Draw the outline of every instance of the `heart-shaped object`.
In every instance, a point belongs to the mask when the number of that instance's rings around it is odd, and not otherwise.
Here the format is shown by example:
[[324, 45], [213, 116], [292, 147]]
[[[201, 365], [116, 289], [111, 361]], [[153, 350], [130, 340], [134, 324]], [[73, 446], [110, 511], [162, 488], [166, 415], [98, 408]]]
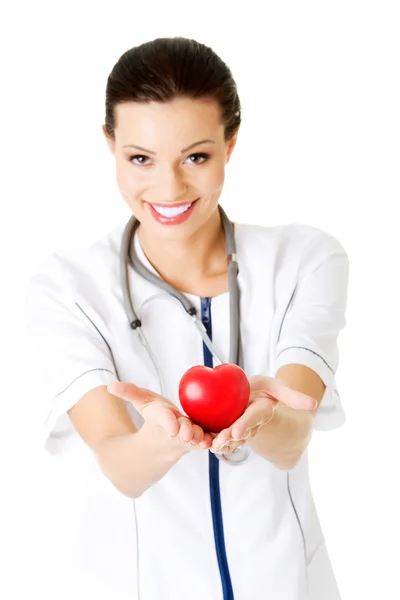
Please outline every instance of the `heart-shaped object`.
[[218, 433], [233, 424], [243, 413], [249, 401], [250, 393], [250, 383], [245, 373], [238, 365], [226, 363], [213, 368], [201, 365], [190, 368], [182, 377], [179, 386], [179, 396], [182, 408], [193, 422], [199, 425], [207, 432]]

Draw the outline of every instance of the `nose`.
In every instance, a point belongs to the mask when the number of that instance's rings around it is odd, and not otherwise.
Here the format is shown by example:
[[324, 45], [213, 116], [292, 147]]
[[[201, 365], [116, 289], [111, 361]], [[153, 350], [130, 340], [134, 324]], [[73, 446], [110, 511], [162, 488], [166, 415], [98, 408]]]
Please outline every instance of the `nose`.
[[167, 167], [161, 171], [161, 169], [155, 185], [153, 196], [154, 196], [153, 201], [163, 203], [174, 203], [181, 200], [188, 188], [187, 184], [182, 173], [177, 173], [175, 169]]

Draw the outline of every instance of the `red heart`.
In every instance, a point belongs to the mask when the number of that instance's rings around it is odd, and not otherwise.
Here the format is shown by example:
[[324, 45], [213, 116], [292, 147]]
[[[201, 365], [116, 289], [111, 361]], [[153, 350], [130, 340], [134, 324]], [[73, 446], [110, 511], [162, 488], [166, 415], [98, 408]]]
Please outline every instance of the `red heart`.
[[182, 377], [179, 386], [179, 396], [182, 408], [193, 422], [201, 426], [205, 431], [217, 433], [233, 424], [243, 413], [249, 401], [250, 391], [250, 383], [244, 371], [238, 366], [234, 364], [226, 363], [213, 368], [202, 366], [195, 366], [189, 369]]

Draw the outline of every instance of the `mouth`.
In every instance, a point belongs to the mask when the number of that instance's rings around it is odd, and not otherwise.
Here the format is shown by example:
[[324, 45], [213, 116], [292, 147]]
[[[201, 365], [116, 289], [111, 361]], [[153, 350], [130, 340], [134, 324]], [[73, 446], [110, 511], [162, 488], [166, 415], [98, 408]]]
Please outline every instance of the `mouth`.
[[192, 202], [173, 206], [169, 205], [152, 204], [148, 203], [147, 204], [152, 215], [158, 223], [169, 225], [175, 225], [183, 223], [189, 219], [199, 198], [198, 198]]

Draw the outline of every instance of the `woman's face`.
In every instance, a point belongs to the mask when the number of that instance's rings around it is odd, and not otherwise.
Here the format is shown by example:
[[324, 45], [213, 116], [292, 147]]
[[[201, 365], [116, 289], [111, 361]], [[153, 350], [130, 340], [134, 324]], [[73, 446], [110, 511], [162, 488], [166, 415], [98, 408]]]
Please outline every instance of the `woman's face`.
[[236, 142], [237, 134], [228, 143], [224, 139], [224, 128], [220, 121], [220, 106], [213, 100], [180, 98], [167, 103], [153, 102], [147, 104], [132, 102], [119, 104], [116, 108], [115, 140], [109, 138], [103, 126], [107, 141], [116, 161], [116, 178], [121, 194], [147, 234], [166, 239], [183, 239], [191, 236], [214, 217], [224, 182], [225, 168]]

